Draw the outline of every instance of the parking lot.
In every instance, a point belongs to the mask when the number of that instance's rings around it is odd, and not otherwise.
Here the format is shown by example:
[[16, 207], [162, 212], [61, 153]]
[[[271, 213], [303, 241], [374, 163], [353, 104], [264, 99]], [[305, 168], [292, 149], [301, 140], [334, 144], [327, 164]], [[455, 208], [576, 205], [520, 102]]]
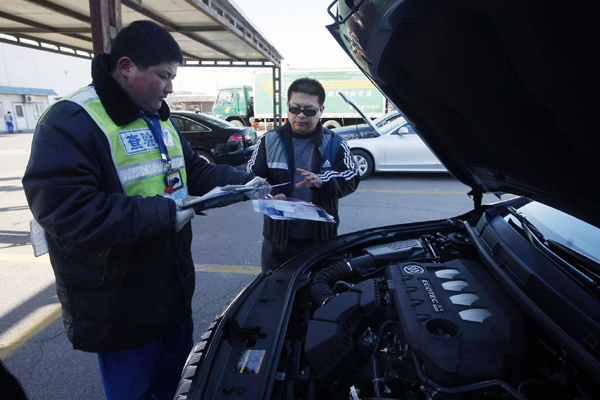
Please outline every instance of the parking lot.
[[[0, 192], [1, 223], [0, 234], [0, 358], [21, 381], [30, 399], [103, 399], [104, 395], [95, 355], [73, 350], [63, 331], [58, 301], [55, 294], [53, 273], [47, 255], [35, 259], [29, 241], [29, 221], [31, 217], [20, 182], [27, 163], [33, 133], [0, 134]], [[203, 329], [231, 298], [259, 272], [262, 223], [262, 215], [254, 212], [251, 203], [244, 202], [219, 209], [207, 210], [205, 216], [198, 216], [192, 221], [194, 234], [193, 254], [196, 265], [196, 289], [194, 301], [195, 337], [199, 338]], [[358, 191], [340, 201], [341, 233], [378, 226], [445, 218], [461, 214], [472, 208], [472, 200], [465, 194], [469, 189], [446, 173], [436, 174], [376, 174], [361, 183]]]

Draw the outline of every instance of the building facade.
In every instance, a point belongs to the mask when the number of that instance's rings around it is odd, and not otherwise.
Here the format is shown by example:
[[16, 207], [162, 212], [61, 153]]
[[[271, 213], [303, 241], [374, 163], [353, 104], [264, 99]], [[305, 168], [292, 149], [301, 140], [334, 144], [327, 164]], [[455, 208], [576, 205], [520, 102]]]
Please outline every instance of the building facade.
[[13, 116], [14, 132], [33, 131], [40, 117], [50, 104], [54, 103], [57, 99], [91, 82], [90, 66], [92, 61], [84, 59], [5, 43], [0, 43], [0, 133], [7, 133], [6, 117], [9, 110]]
[[51, 103], [56, 98], [57, 94], [53, 89], [0, 86], [0, 132], [8, 132], [7, 120], [9, 111], [12, 116], [12, 122], [14, 126], [14, 132], [31, 131], [35, 128], [37, 122], [43, 113]]

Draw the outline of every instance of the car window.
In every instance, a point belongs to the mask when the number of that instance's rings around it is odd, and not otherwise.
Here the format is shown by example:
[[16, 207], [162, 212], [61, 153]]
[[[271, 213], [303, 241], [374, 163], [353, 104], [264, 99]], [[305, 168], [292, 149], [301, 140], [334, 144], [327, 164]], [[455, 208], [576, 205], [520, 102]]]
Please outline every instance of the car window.
[[233, 91], [231, 90], [224, 90], [219, 93], [217, 101], [217, 104], [227, 104], [232, 102], [233, 100]]
[[184, 120], [184, 129], [185, 131], [198, 132], [202, 132], [209, 131], [210, 129], [194, 121], [188, 120]]
[[223, 128], [235, 127], [235, 125], [229, 122], [219, 118], [217, 118], [213, 116], [205, 115], [204, 114], [200, 117], [204, 120], [210, 125], [218, 127]]
[[398, 113], [398, 114], [395, 115], [382, 120], [377, 124], [375, 126], [382, 127], [391, 123], [402, 117], [402, 115]]
[[237, 92], [237, 99], [238, 103], [240, 103], [245, 101], [244, 90], [242, 89], [238, 89]]
[[176, 125], [180, 132], [184, 130], [184, 124], [182, 119], [178, 117], [176, 117], [172, 115], [173, 116], [171, 116]]

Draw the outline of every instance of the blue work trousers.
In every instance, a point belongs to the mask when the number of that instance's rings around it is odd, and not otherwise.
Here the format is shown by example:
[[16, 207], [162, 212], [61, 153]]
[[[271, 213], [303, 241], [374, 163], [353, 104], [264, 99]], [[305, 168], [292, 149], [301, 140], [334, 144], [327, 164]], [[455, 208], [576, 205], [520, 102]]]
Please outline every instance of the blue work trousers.
[[186, 321], [152, 342], [139, 347], [117, 351], [98, 353], [100, 370], [107, 400], [172, 400], [178, 385], [185, 362], [193, 346], [193, 323], [191, 317]]

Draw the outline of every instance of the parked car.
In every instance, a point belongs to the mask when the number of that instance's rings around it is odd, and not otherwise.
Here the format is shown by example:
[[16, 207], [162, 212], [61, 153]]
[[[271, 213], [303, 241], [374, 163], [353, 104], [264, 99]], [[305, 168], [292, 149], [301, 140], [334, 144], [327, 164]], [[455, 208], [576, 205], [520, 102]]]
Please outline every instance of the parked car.
[[251, 127], [242, 127], [206, 114], [189, 111], [171, 111], [171, 117], [182, 134], [197, 153], [209, 163], [228, 164], [236, 167], [246, 163], [252, 154], [257, 137], [255, 129]]
[[343, 127], [331, 129], [336, 134], [347, 140], [357, 138], [362, 138], [377, 137], [404, 122], [401, 114], [397, 111], [393, 111], [383, 115], [376, 119], [372, 120], [372, 124], [367, 123], [354, 125], [347, 125]]
[[[365, 2], [337, 1], [337, 14], [329, 11], [335, 22], [328, 29], [352, 59], [391, 100], [455, 177], [470, 187], [474, 210], [453, 218], [368, 229], [315, 244], [273, 270], [258, 275], [208, 327], [189, 356], [176, 399], [344, 400], [349, 399], [556, 400], [599, 399], [600, 387], [600, 198], [597, 154], [600, 147], [596, 117], [599, 66], [598, 37], [599, 3], [581, 0], [525, 2], [376, 0]], [[483, 193], [512, 194], [495, 204], [482, 204]]]
[[373, 171], [380, 172], [446, 172], [447, 170], [422, 140], [414, 129], [399, 112], [387, 114], [376, 120], [370, 120], [353, 99], [341, 91], [340, 96], [349, 104], [356, 109], [359, 114], [363, 116], [366, 124], [346, 127], [332, 130], [347, 140], [362, 180], [367, 179]]
[[371, 138], [347, 140], [362, 179], [367, 179], [373, 171], [380, 172], [447, 172], [445, 168], [405, 119], [401, 117], [396, 127], [376, 137]]

